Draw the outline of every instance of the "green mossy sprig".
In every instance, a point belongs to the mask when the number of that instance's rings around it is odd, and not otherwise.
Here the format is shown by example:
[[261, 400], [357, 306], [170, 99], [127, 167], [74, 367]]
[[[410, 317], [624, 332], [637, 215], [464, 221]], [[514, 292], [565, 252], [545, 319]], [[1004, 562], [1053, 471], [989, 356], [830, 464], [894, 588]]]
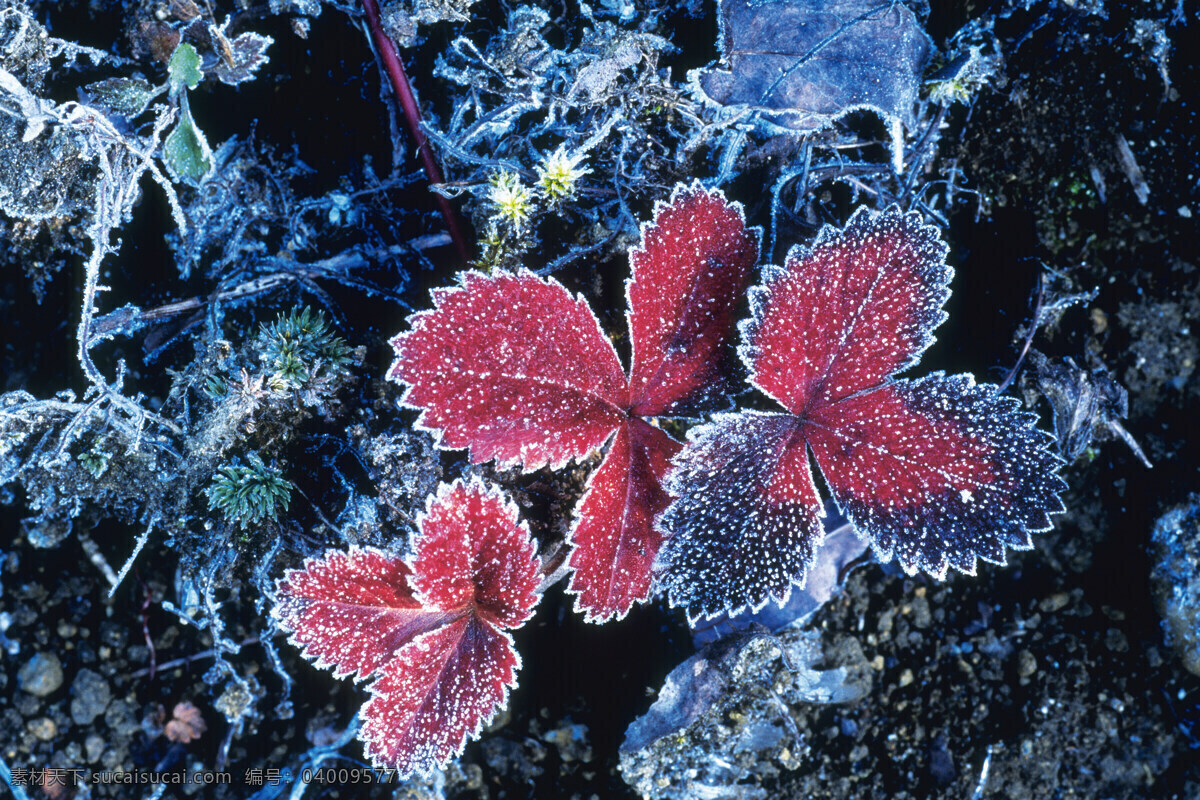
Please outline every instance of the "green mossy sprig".
[[219, 512], [232, 522], [242, 527], [257, 525], [276, 518], [280, 512], [288, 509], [293, 485], [283, 477], [282, 472], [266, 465], [255, 453], [247, 456], [247, 465], [231, 463], [219, 468], [206, 493], [210, 510]]
[[352, 350], [342, 338], [334, 333], [322, 313], [306, 307], [279, 316], [273, 323], [261, 325], [257, 341], [257, 348], [266, 367], [276, 379], [292, 385], [304, 385], [315, 379], [326, 377], [345, 377], [353, 361]]

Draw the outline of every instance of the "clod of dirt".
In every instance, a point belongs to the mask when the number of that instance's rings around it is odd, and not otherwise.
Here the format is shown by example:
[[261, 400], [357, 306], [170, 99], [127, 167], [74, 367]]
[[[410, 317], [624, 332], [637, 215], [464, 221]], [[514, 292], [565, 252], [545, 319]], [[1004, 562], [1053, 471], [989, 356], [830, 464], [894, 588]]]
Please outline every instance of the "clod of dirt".
[[80, 670], [73, 681], [71, 691], [72, 697], [70, 708], [72, 719], [77, 725], [84, 726], [90, 725], [93, 719], [105, 712], [112, 699], [111, 690], [106, 680], [100, 674], [85, 668]]
[[620, 755], [620, 768], [627, 782], [643, 796], [664, 800], [691, 800], [701, 798], [767, 798], [761, 783], [798, 766], [808, 749], [808, 735], [800, 731], [793, 720], [792, 706], [848, 702], [863, 696], [870, 672], [859, 650], [857, 660], [846, 660], [845, 665], [817, 671], [813, 666], [832, 657], [822, 651], [818, 634], [789, 628], [778, 635], [742, 634], [723, 639], [682, 663], [669, 674], [651, 710], [629, 727]]

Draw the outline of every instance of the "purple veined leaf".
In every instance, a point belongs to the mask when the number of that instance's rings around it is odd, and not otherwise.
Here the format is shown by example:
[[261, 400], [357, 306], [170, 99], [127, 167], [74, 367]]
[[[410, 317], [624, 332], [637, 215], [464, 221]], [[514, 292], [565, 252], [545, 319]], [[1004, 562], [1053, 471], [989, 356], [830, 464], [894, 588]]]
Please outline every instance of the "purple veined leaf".
[[667, 479], [666, 488], [674, 498], [659, 523], [670, 535], [660, 551], [655, 570], [672, 606], [685, 607], [690, 621], [760, 609], [769, 601], [785, 604], [794, 585], [803, 585], [805, 573], [823, 536], [821, 521], [823, 510], [815, 487], [799, 420], [788, 414], [747, 411], [714, 415], [711, 422], [693, 428]]
[[970, 376], [935, 373], [922, 379], [896, 381], [814, 412], [806, 426], [806, 438], [833, 496], [883, 562], [894, 557], [908, 575], [922, 570], [942, 580], [949, 568], [975, 575], [977, 560], [1006, 564], [1005, 548], [1024, 550], [1033, 547], [1029, 534], [1051, 528], [1049, 515], [1063, 510], [1060, 494], [1067, 486], [1057, 473], [1062, 461], [1051, 448], [1052, 436], [1034, 427], [1035, 416], [1019, 411], [1016, 399], [996, 394], [994, 385], [976, 385]]
[[[875, 214], [859, 210], [843, 230], [825, 229], [810, 248], [794, 248], [783, 268], [767, 268], [762, 286], [751, 289], [751, 319], [743, 323], [741, 353], [753, 383], [791, 413], [766, 415], [754, 411], [723, 417], [692, 431], [665, 484], [674, 498], [659, 522], [669, 534], [656, 567], [672, 604], [685, 606], [691, 619], [758, 608], [770, 600], [783, 604], [792, 585], [803, 585], [815, 542], [820, 541], [819, 500], [812, 484], [810, 457], [843, 512], [883, 561], [894, 557], [909, 575], [921, 570], [943, 579], [949, 567], [973, 574], [979, 559], [1003, 564], [1006, 548], [1029, 549], [1029, 534], [1049, 528], [1049, 516], [1062, 511], [1061, 459], [1051, 450], [1051, 437], [1035, 428], [1035, 419], [989, 385], [976, 385], [971, 377], [936, 374], [918, 380], [896, 380], [894, 373], [914, 365], [933, 339], [932, 331], [942, 320], [951, 272], [936, 230], [894, 209]], [[792, 506], [772, 505], [770, 487], [780, 474], [789, 486], [812, 488]]]

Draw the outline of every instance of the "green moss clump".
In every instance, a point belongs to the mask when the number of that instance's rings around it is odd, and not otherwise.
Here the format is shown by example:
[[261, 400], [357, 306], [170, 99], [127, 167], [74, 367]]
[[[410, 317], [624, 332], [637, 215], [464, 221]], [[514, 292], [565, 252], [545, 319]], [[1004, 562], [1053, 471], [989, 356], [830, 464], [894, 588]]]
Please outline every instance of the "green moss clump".
[[221, 513], [232, 522], [244, 527], [275, 519], [280, 510], [287, 511], [290, 501], [292, 484], [283, 477], [281, 472], [265, 465], [257, 455], [248, 455], [248, 465], [228, 464], [220, 468], [206, 492], [210, 509]]
[[307, 384], [312, 379], [344, 373], [352, 362], [352, 350], [342, 338], [334, 334], [322, 313], [307, 307], [280, 316], [272, 324], [264, 324], [260, 329], [257, 346], [268, 369], [277, 378], [295, 385]]

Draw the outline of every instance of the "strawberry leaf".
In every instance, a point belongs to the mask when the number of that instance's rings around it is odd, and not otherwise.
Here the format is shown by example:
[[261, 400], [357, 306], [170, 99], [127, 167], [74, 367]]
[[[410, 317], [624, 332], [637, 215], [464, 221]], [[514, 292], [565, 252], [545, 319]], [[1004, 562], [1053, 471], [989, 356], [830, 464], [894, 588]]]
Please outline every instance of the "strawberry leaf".
[[630, 252], [632, 278], [627, 283], [629, 329], [632, 342], [631, 392], [633, 412], [641, 416], [685, 416], [713, 408], [731, 386], [728, 358], [734, 331], [734, 317], [751, 269], [758, 259], [757, 229], [747, 230], [740, 204], [729, 202], [719, 190], [706, 190], [697, 182], [678, 185], [668, 203], [657, 206], [653, 220], [643, 226], [641, 244]]
[[720, 416], [692, 431], [665, 484], [674, 499], [659, 522], [670, 534], [655, 566], [672, 604], [686, 606], [690, 618], [758, 608], [770, 598], [784, 604], [791, 585], [802, 585], [816, 543], [820, 540], [819, 503], [808, 462], [810, 451], [841, 509], [884, 561], [894, 556], [910, 575], [921, 569], [943, 579], [949, 566], [973, 575], [979, 558], [1003, 564], [1006, 548], [1029, 549], [1029, 533], [1049, 529], [1049, 515], [1062, 511], [1060, 460], [1050, 449], [1050, 437], [1034, 428], [1034, 419], [988, 385], [975, 386], [972, 377], [935, 374], [920, 380], [896, 380], [892, 374], [915, 364], [942, 320], [952, 271], [944, 262], [947, 249], [933, 228], [893, 207], [879, 214], [859, 210], [842, 231], [826, 228], [810, 248], [793, 248], [784, 267], [764, 270], [764, 285], [751, 290], [751, 319], [743, 324], [741, 354], [754, 385], [781, 403], [792, 414]]
[[331, 668], [338, 679], [353, 674], [356, 680], [363, 680], [380, 668], [397, 648], [414, 637], [444, 624], [452, 616], [439, 609], [425, 608], [415, 597], [409, 584], [410, 570], [401, 558], [375, 549], [353, 547], [348, 551], [329, 550], [322, 559], [308, 558], [301, 569], [289, 570], [277, 585], [277, 601], [272, 612], [281, 629], [291, 634], [292, 643], [302, 648], [302, 656], [314, 660], [318, 668]]
[[694, 427], [667, 480], [667, 489], [675, 498], [659, 523], [672, 534], [661, 549], [656, 567], [672, 606], [684, 606], [691, 621], [725, 612], [737, 614], [749, 607], [756, 613], [770, 598], [784, 605], [794, 584], [803, 585], [805, 573], [824, 534], [819, 518], [824, 514], [813, 481], [799, 420], [792, 415], [745, 411], [735, 414], [717, 414], [710, 423]]
[[670, 499], [660, 483], [680, 445], [660, 430], [634, 417], [619, 429], [602, 464], [592, 476], [587, 492], [580, 503], [570, 537], [572, 548], [568, 564], [573, 571], [567, 591], [576, 595], [575, 609], [590, 623], [625, 617], [634, 603], [647, 600], [652, 584], [652, 565], [664, 537], [654, 524], [655, 517], [665, 509]]
[[933, 331], [947, 316], [941, 309], [947, 298], [953, 271], [944, 261], [947, 250], [934, 227], [923, 225], [916, 213], [903, 214], [895, 206], [875, 216], [860, 208], [842, 231], [826, 226], [810, 248], [793, 247], [784, 267], [764, 270], [765, 285], [751, 290], [752, 318], [743, 323], [741, 354], [750, 373], [749, 382], [797, 415], [879, 384], [885, 377], [916, 364], [922, 352], [934, 342]]
[[450, 611], [470, 608], [482, 618], [502, 628], [516, 628], [528, 620], [539, 599], [537, 592], [540, 576], [536, 547], [526, 526], [519, 521], [517, 507], [496, 489], [473, 480], [443, 484], [435, 495], [429, 498], [426, 511], [418, 518], [418, 532], [413, 541], [412, 582], [425, 605]]
[[1056, 471], [1062, 460], [1049, 449], [1053, 437], [1033, 427], [1034, 416], [1017, 410], [1017, 400], [997, 395], [992, 385], [976, 386], [971, 376], [933, 374], [917, 381], [897, 381], [813, 413], [806, 439], [839, 506], [885, 562], [894, 555], [908, 575], [922, 570], [943, 579], [949, 567], [975, 575], [977, 558], [1004, 565], [1006, 548], [1031, 549], [1029, 533], [1050, 529], [1049, 514], [1064, 510], [1058, 495], [1067, 487]]
[[469, 448], [473, 464], [493, 459], [532, 470], [550, 463], [557, 467], [601, 445], [621, 423], [629, 400], [626, 380], [616, 353], [584, 299], [572, 296], [559, 284], [524, 271], [517, 275], [465, 272], [461, 287], [433, 291], [435, 309], [410, 316], [411, 330], [390, 341], [398, 355], [387, 376], [407, 385], [404, 404], [422, 411], [418, 424], [440, 435], [439, 446], [452, 449]]
[[418, 520], [410, 561], [375, 550], [353, 548], [348, 552], [331, 551], [322, 559], [308, 559], [302, 569], [289, 571], [277, 584], [278, 598], [273, 614], [306, 656], [340, 676], [377, 677], [361, 716], [366, 752], [379, 766], [395, 767], [404, 775], [429, 772], [460, 753], [467, 737], [476, 735], [506, 700], [521, 662], [506, 631], [527, 621], [539, 599], [540, 564], [528, 528], [519, 521], [516, 508], [497, 491], [475, 480], [442, 486]]
[[371, 697], [362, 710], [360, 734], [365, 743], [364, 754], [376, 764], [396, 768], [401, 775], [428, 774], [462, 753], [466, 740], [477, 736], [483, 727], [507, 701], [508, 692], [515, 686], [520, 660], [509, 635], [477, 617], [469, 615], [422, 636], [401, 649], [385, 667], [379, 680], [370, 687]]

